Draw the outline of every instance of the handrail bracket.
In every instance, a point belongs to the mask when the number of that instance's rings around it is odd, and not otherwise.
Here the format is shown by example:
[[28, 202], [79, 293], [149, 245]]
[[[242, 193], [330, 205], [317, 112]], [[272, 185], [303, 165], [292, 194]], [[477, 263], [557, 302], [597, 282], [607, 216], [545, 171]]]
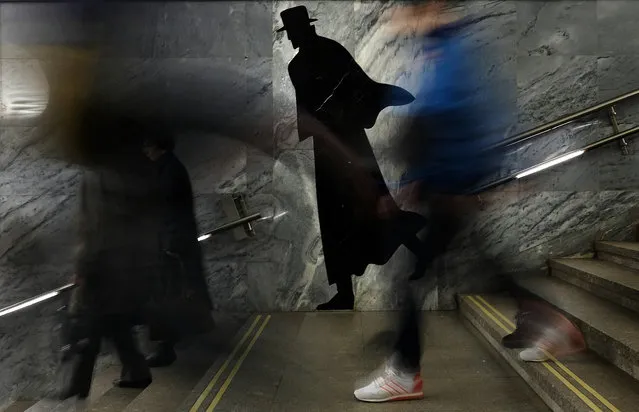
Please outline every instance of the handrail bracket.
[[[620, 132], [620, 130], [617, 117], [617, 113], [614, 105], [610, 105], [608, 108], [609, 119], [611, 123], [614, 133], [616, 134]], [[625, 138], [619, 139], [619, 144], [623, 155], [628, 155], [629, 153], [628, 144]]]

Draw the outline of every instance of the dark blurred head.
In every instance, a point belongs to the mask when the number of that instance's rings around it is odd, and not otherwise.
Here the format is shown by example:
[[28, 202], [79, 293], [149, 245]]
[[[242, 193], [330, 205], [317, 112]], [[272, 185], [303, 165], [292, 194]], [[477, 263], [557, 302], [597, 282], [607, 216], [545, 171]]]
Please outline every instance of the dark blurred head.
[[143, 151], [146, 156], [153, 161], [158, 160], [164, 153], [171, 152], [174, 150], [175, 144], [173, 137], [167, 133], [155, 130], [144, 138], [143, 145]]
[[463, 4], [458, 0], [429, 0], [423, 1], [405, 0], [398, 3], [395, 7], [391, 9], [391, 15], [389, 28], [391, 32], [398, 34], [421, 35], [427, 34], [441, 26], [453, 22], [461, 17], [458, 12], [462, 11], [459, 6]]

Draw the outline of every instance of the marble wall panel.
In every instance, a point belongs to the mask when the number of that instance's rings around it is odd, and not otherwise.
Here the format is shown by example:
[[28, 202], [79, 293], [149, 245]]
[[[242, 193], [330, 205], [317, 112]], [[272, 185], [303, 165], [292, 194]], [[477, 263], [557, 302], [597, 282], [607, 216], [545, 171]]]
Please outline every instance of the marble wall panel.
[[520, 32], [517, 46], [518, 54], [523, 56], [578, 55], [596, 55], [598, 48], [598, 42], [597, 31], [591, 29], [597, 25], [597, 1], [522, 1], [516, 2], [518, 25]]
[[194, 57], [198, 58], [213, 57], [237, 57], [242, 58], [246, 55], [249, 36], [246, 24], [246, 2], [232, 1], [221, 1], [219, 2], [165, 2], [158, 23], [154, 48], [154, 56], [163, 58], [172, 57]]
[[599, 43], [599, 55], [603, 56], [619, 54], [623, 55], [628, 54], [635, 54], [639, 53], [639, 40], [634, 36], [635, 28], [635, 19], [639, 11], [639, 4], [631, 0], [601, 0], [596, 2], [597, 10], [597, 32]]
[[[639, 53], [635, 55], [613, 55], [598, 58], [597, 64], [598, 76], [598, 100], [602, 101], [610, 99], [639, 88], [639, 80], [635, 74], [637, 69], [639, 69]], [[639, 98], [635, 97], [618, 104], [615, 107], [620, 128], [622, 130], [639, 125]]]

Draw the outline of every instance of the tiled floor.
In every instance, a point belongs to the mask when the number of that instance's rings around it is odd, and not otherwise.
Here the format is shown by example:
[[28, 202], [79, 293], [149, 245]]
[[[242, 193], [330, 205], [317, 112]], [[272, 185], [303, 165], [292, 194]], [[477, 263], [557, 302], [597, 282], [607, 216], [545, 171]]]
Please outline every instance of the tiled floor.
[[215, 409], [215, 411], [388, 411], [547, 411], [547, 407], [509, 367], [501, 362], [460, 320], [456, 312], [425, 313], [424, 324], [428, 326], [424, 341], [423, 373], [426, 397], [422, 400], [389, 404], [367, 404], [356, 401], [352, 394], [355, 383], [379, 366], [392, 345], [395, 313], [290, 313], [274, 314]]

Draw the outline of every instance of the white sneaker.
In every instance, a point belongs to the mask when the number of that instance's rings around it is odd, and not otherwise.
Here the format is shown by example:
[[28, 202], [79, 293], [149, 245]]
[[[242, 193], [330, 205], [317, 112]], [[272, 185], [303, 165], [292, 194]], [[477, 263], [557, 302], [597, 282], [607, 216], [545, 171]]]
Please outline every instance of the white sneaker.
[[522, 361], [529, 362], [546, 362], [549, 358], [546, 351], [538, 347], [532, 347], [524, 350], [520, 352], [519, 356]]
[[366, 402], [383, 402], [420, 399], [424, 397], [423, 390], [423, 382], [419, 373], [405, 373], [394, 367], [388, 362], [381, 373], [368, 384], [354, 391], [354, 395], [358, 400]]
[[520, 359], [526, 362], [544, 362], [553, 358], [557, 358], [579, 352], [585, 349], [586, 345], [580, 330], [569, 321], [558, 318], [561, 320], [556, 320], [545, 327], [542, 333], [533, 346], [522, 351], [519, 355]]

